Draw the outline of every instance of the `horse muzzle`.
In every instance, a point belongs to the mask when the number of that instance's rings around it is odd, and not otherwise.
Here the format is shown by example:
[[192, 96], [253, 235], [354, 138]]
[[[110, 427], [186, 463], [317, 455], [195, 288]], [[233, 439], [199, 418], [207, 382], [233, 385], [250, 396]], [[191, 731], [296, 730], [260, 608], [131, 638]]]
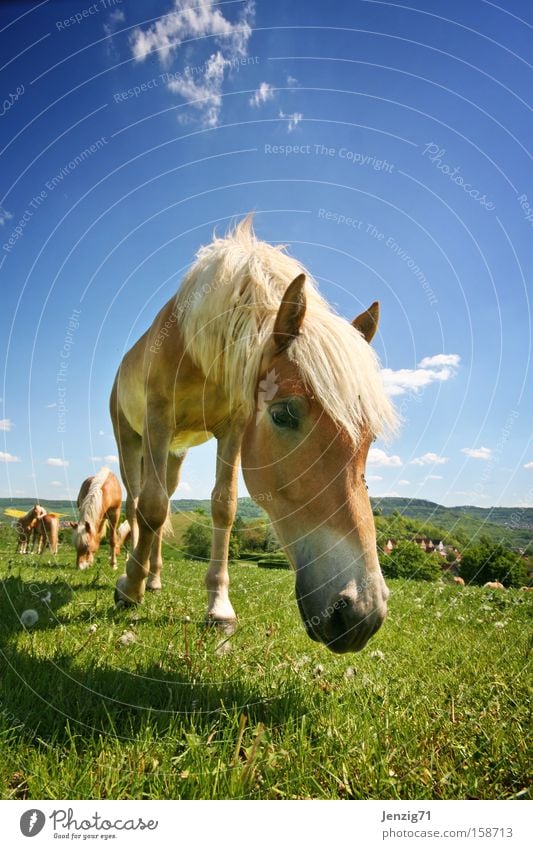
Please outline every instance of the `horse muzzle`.
[[383, 581], [378, 593], [370, 597], [351, 589], [332, 596], [324, 606], [312, 601], [312, 595], [306, 594], [296, 581], [296, 597], [301, 616], [308, 635], [312, 639], [323, 644], [333, 652], [339, 654], [359, 651], [363, 649], [370, 639], [379, 629], [386, 617], [388, 591]]

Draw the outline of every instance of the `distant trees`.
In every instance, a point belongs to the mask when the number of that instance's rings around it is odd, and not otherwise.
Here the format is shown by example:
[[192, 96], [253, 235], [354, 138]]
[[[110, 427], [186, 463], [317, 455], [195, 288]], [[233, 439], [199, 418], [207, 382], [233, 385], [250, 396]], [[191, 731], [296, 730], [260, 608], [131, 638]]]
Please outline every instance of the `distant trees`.
[[[197, 559], [208, 560], [210, 556], [212, 535], [212, 524], [211, 519], [202, 508], [194, 511], [196, 518], [188, 525], [183, 534], [183, 545], [187, 554]], [[245, 527], [243, 519], [238, 516], [235, 521], [230, 535], [229, 554], [229, 559], [238, 559], [243, 541], [243, 534]]]
[[441, 575], [441, 565], [435, 554], [427, 554], [415, 543], [405, 540], [400, 540], [390, 554], [381, 556], [381, 566], [385, 577], [411, 579], [427, 581], [437, 581]]
[[459, 571], [466, 583], [483, 584], [490, 581], [498, 581], [506, 587], [517, 587], [527, 584], [527, 576], [525, 563], [521, 557], [500, 544], [495, 544], [484, 538], [478, 545], [467, 549], [462, 556]]

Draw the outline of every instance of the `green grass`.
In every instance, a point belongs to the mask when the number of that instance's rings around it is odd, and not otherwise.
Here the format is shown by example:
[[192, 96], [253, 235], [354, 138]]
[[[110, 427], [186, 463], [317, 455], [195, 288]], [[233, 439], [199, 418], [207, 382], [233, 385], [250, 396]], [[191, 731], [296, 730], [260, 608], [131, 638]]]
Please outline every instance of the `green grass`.
[[[63, 544], [56, 564], [50, 557], [15, 556], [13, 531], [0, 533], [0, 667], [0, 781], [2, 798], [373, 798], [392, 799], [513, 798], [527, 795], [528, 708], [526, 671], [528, 622], [532, 606], [530, 593], [391, 581], [390, 615], [385, 625], [361, 654], [338, 657], [308, 640], [299, 621], [290, 573], [240, 563], [232, 566], [232, 599], [242, 625], [226, 654], [219, 635], [200, 626], [204, 613], [203, 564], [185, 561], [168, 548], [163, 593], [151, 596], [135, 611], [114, 612], [111, 602], [115, 578], [105, 561], [105, 549], [90, 572], [76, 572], [71, 547]], [[39, 611], [39, 622], [29, 631], [22, 626], [18, 616], [29, 607]], [[136, 639], [125, 646], [119, 641], [126, 630]], [[49, 606], [38, 600], [50, 591]]]

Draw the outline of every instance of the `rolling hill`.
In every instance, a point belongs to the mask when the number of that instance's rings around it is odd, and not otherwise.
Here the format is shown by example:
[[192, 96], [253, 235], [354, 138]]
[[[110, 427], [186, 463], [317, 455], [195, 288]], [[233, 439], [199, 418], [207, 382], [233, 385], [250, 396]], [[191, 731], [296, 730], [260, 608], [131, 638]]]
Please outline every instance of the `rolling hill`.
[[[384, 518], [391, 517], [398, 512], [403, 518], [415, 520], [420, 525], [422, 534], [424, 526], [440, 530], [465, 543], [483, 536], [514, 549], [530, 549], [533, 545], [533, 508], [515, 507], [497, 507], [483, 508], [469, 505], [446, 507], [430, 501], [406, 498], [372, 498], [372, 506], [375, 514]], [[200, 509], [210, 512], [210, 500], [181, 499], [172, 501], [172, 513], [185, 514]], [[47, 510], [64, 513], [67, 519], [77, 517], [76, 506], [71, 501], [43, 499], [41, 503]], [[265, 512], [249, 498], [239, 498], [238, 514], [243, 519], [265, 518]], [[9, 507], [28, 511], [34, 502], [31, 498], [0, 498], [0, 520], [13, 521], [5, 516], [4, 510]], [[174, 524], [181, 529], [183, 521], [174, 520]]]

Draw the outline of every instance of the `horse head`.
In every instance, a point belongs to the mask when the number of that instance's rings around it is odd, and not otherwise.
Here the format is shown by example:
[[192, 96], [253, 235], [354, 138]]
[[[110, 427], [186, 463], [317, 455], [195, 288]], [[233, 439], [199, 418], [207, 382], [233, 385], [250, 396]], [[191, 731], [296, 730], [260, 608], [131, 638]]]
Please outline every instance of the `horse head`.
[[[376, 330], [380, 311], [377, 302], [353, 321], [353, 327], [335, 316], [340, 337], [336, 340], [334, 326], [330, 337], [306, 313], [305, 274], [294, 278], [281, 301], [272, 333], [263, 350], [256, 395], [257, 414], [249, 420], [242, 444], [242, 469], [249, 493], [266, 509], [296, 576], [296, 599], [308, 636], [338, 653], [361, 650], [386, 618], [388, 591], [379, 567], [373, 516], [364, 476], [367, 453], [375, 435], [373, 417], [365, 411], [381, 403], [384, 421], [394, 416], [380, 385], [376, 360], [368, 345]], [[352, 386], [349, 372], [369, 372], [361, 377], [361, 398], [339, 397], [332, 401], [335, 391], [340, 396]], [[316, 371], [321, 371], [313, 385], [303, 366], [306, 358], [313, 355]], [[373, 398], [365, 405], [363, 386]], [[329, 345], [323, 356], [314, 346]], [[319, 395], [328, 396], [328, 404]]]

